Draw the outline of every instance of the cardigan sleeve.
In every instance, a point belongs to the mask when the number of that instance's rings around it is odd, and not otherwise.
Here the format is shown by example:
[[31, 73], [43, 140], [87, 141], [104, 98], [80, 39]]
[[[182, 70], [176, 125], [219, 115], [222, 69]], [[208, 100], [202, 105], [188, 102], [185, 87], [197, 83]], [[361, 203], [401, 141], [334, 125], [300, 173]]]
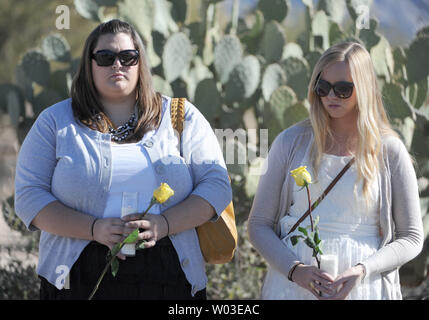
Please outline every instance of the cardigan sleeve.
[[43, 208], [50, 203], [57, 200], [51, 192], [51, 183], [52, 175], [56, 165], [56, 144], [55, 121], [48, 110], [44, 110], [38, 117], [25, 138], [19, 153], [16, 167], [15, 182], [15, 210], [17, 215], [24, 223], [28, 230], [33, 231], [39, 230], [30, 223], [39, 212]]
[[287, 136], [282, 132], [273, 142], [264, 164], [266, 172], [260, 178], [248, 221], [248, 233], [250, 242], [267, 261], [272, 266], [287, 276], [292, 266], [299, 261], [295, 253], [286, 246], [280, 239], [274, 230], [277, 214], [280, 209], [281, 198], [285, 196], [282, 192], [287, 173], [287, 167], [285, 161], [285, 157], [287, 156], [286, 145]]
[[366, 268], [367, 275], [374, 273], [381, 273], [392, 270], [406, 263], [416, 257], [422, 251], [424, 238], [417, 180], [411, 159], [404, 145], [400, 139], [391, 137], [387, 142], [390, 171], [391, 191], [391, 207], [394, 226], [394, 240], [383, 247], [365, 261], [362, 262]]
[[212, 220], [216, 220], [232, 200], [232, 191], [224, 158], [217, 139], [209, 123], [195, 106], [186, 100], [185, 109], [185, 118], [182, 139], [182, 148], [184, 157], [192, 174], [194, 188], [191, 194], [196, 195], [206, 200], [214, 209], [217, 215]]

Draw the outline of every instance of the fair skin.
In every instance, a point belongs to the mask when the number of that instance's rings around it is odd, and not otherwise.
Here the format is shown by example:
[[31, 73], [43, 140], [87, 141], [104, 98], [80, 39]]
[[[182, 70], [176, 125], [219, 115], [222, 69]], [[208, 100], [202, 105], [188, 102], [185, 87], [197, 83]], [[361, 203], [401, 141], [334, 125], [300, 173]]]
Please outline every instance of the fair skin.
[[[322, 104], [330, 117], [330, 126], [335, 140], [328, 138], [325, 153], [341, 156], [345, 156], [349, 155], [356, 150], [357, 134], [357, 120], [358, 114], [357, 107], [356, 90], [353, 90], [352, 96], [346, 99], [337, 98], [332, 89], [326, 97], [321, 97]], [[321, 300], [340, 300], [345, 299], [354, 287], [362, 280], [365, 271], [362, 265], [355, 266], [345, 271], [335, 279], [330, 275], [320, 270], [315, 266], [303, 265], [297, 266], [292, 275], [292, 280], [302, 287], [310, 291], [316, 297]], [[341, 81], [353, 82], [348, 64], [345, 62], [334, 62], [326, 67], [322, 72], [321, 79], [325, 80], [332, 84]], [[330, 295], [329, 297], [320, 297], [317, 290]], [[313, 282], [313, 288], [309, 285]]]
[[[342, 99], [336, 96], [331, 88], [328, 96], [320, 98], [326, 111], [330, 117], [330, 126], [335, 140], [331, 140], [329, 136], [328, 136], [326, 153], [342, 156], [350, 155], [350, 151], [355, 151], [358, 133], [357, 124], [358, 111], [356, 106], [357, 100], [356, 95], [356, 91], [354, 88], [352, 96], [347, 99]], [[321, 79], [325, 80], [332, 84], [341, 81], [353, 82], [348, 64], [347, 62], [334, 62], [326, 67], [322, 72]]]
[[[32, 221], [32, 225], [40, 229], [56, 235], [87, 240], [94, 240], [112, 249], [115, 244], [122, 241], [136, 228], [146, 229], [139, 233], [138, 241], [146, 240], [146, 248], [153, 247], [159, 239], [167, 236], [168, 226], [164, 218], [159, 215], [147, 213], [144, 219], [136, 220], [136, 215], [130, 215], [123, 218], [104, 218], [96, 220], [93, 229], [93, 237], [90, 232], [94, 217], [67, 207], [59, 201], [54, 201], [43, 208]], [[111, 119], [118, 126], [127, 121], [134, 110], [134, 106], [136, 99], [136, 87], [138, 79], [138, 65], [126, 67], [121, 65], [118, 57], [112, 66], [100, 67], [92, 58], [93, 79], [104, 108]], [[191, 195], [185, 200], [162, 213], [168, 219], [169, 234], [175, 234], [199, 226], [211, 219], [215, 214], [214, 208], [204, 199], [195, 195]], [[129, 35], [122, 33], [117, 34], [108, 34], [100, 36], [94, 51], [106, 49], [116, 52], [134, 48], [132, 39]], [[119, 253], [118, 258], [125, 260], [125, 256]]]
[[[112, 66], [98, 66], [95, 60], [92, 58], [92, 71], [94, 83], [104, 108], [108, 116], [116, 126], [121, 125], [126, 122], [134, 111], [134, 107], [136, 100], [136, 87], [138, 80], [138, 71], [139, 65], [131, 66], [122, 66], [117, 56]], [[135, 48], [132, 38], [127, 34], [121, 32], [116, 34], [107, 34], [100, 36], [93, 51], [94, 53], [100, 50], [109, 50], [116, 53], [125, 50], [134, 50]]]

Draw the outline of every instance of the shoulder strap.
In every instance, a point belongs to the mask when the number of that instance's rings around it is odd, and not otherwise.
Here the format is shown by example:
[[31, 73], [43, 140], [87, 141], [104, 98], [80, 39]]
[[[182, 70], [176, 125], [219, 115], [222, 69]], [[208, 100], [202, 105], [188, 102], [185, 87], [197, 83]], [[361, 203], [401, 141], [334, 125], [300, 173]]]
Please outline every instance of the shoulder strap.
[[181, 140], [181, 135], [183, 131], [184, 126], [185, 110], [185, 106], [186, 98], [173, 98], [172, 97], [170, 106], [171, 110], [170, 109], [172, 127], [178, 132], [179, 148], [181, 156], [182, 155]]
[[[325, 197], [334, 186], [349, 168], [350, 168], [353, 163], [355, 159], [353, 158], [352, 158], [341, 171], [334, 179], [324, 191], [319, 198], [315, 201], [311, 207], [311, 210], [313, 210]], [[288, 235], [294, 231], [299, 225], [310, 213], [310, 207], [304, 214], [290, 230], [288, 233]]]
[[185, 104], [186, 98], [172, 98], [171, 103], [171, 120], [173, 128], [178, 131], [178, 132], [180, 136], [183, 130], [183, 129], [185, 110]]

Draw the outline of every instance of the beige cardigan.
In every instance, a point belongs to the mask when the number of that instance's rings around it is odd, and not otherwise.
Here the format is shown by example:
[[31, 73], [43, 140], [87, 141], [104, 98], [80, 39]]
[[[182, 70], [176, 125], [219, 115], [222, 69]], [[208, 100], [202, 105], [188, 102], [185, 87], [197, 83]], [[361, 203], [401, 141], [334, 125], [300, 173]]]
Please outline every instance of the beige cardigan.
[[[379, 250], [367, 259], [361, 262], [366, 268], [367, 276], [373, 273], [381, 273], [383, 282], [383, 296], [389, 299], [402, 299], [399, 278], [399, 267], [414, 258], [421, 252], [424, 240], [417, 181], [416, 176], [409, 154], [400, 139], [392, 136], [383, 137], [381, 155], [383, 159], [379, 175], [380, 205], [380, 221], [382, 233], [382, 240]], [[303, 164], [302, 160], [307, 149], [311, 147], [313, 140], [313, 131], [309, 121], [305, 120], [285, 130], [277, 136], [272, 145], [265, 163], [268, 167], [266, 173], [261, 176], [248, 220], [248, 231], [250, 241], [271, 266], [277, 269], [286, 276], [293, 265], [298, 261], [298, 257], [279, 240], [280, 228], [278, 222], [289, 210], [294, 182], [289, 172]]]

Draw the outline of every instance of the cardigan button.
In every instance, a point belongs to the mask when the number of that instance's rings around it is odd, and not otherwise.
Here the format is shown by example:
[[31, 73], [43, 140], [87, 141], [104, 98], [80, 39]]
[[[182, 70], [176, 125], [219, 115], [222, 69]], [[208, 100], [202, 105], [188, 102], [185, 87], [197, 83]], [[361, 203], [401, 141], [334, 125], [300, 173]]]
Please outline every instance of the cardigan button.
[[186, 258], [182, 260], [182, 265], [184, 268], [189, 264], [189, 260], [190, 259]]
[[158, 174], [162, 174], [164, 173], [164, 169], [162, 165], [161, 166], [160, 164], [156, 166], [155, 169], [156, 173]]
[[146, 142], [145, 145], [146, 146], [150, 148], [153, 146], [153, 142], [150, 140]]

